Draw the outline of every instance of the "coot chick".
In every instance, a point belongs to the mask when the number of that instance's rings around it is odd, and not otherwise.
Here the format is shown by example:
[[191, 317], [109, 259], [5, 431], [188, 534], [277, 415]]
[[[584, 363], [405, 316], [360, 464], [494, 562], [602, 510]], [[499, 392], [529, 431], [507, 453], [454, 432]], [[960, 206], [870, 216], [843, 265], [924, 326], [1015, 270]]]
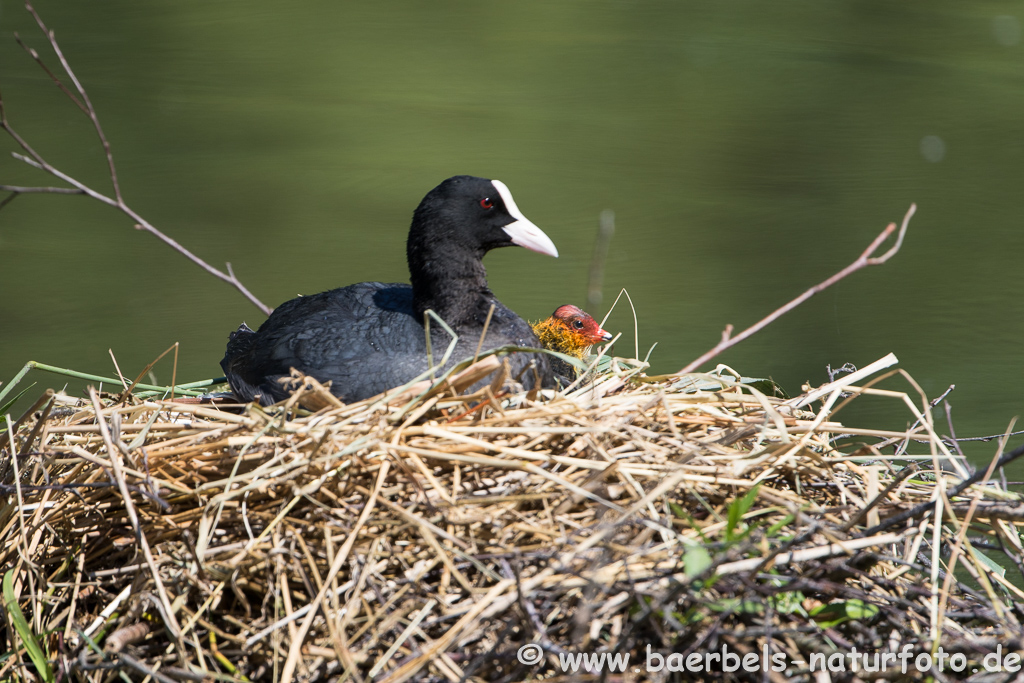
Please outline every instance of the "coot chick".
[[[279, 379], [289, 377], [292, 367], [323, 382], [331, 381], [331, 392], [346, 402], [359, 401], [408, 382], [429, 369], [423, 314], [430, 308], [458, 334], [458, 342], [445, 368], [475, 355], [490, 307], [495, 306], [481, 349], [485, 350], [507, 345], [538, 347], [539, 342], [528, 324], [499, 301], [488, 287], [482, 257], [491, 249], [516, 245], [557, 257], [557, 250], [551, 240], [519, 211], [508, 188], [500, 181], [467, 176], [452, 176], [430, 191], [415, 210], [407, 242], [407, 258], [412, 284], [365, 282], [291, 300], [279, 306], [255, 333], [243, 323], [231, 336], [221, 366], [235, 395], [242, 401], [260, 400], [265, 406], [284, 399], [290, 394]], [[531, 389], [539, 377], [541, 386], [553, 386], [553, 378], [547, 354], [516, 353], [509, 357], [514, 377]], [[433, 318], [430, 327], [433, 363], [438, 364], [452, 339]]]
[[[576, 306], [569, 304], [558, 307], [549, 318], [532, 325], [534, 331], [544, 348], [562, 353], [581, 360], [589, 354], [593, 344], [611, 339], [612, 335], [601, 328], [594, 318]], [[577, 368], [560, 359], [552, 358], [550, 362], [557, 379], [565, 386], [572, 383], [581, 373]]]

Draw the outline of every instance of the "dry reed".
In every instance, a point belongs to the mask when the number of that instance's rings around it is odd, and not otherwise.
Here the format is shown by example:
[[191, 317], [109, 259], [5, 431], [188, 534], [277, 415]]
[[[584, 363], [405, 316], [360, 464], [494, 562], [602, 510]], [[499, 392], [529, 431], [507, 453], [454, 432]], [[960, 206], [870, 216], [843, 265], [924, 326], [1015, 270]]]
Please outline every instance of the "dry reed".
[[[862, 652], [963, 653], [969, 672], [999, 645], [1003, 656], [1021, 647], [1021, 590], [983, 550], [997, 548], [1021, 568], [1021, 499], [986, 476], [957, 491], [971, 471], [938, 435], [925, 397], [876, 386], [891, 357], [794, 400], [768, 396], [726, 374], [644, 377], [639, 362], [618, 360], [586, 386], [562, 396], [506, 395], [497, 384], [468, 397], [445, 388], [342, 405], [314, 381], [305, 381], [287, 404], [269, 409], [250, 404], [236, 409], [93, 393], [88, 401], [50, 392], [1, 437], [0, 481], [6, 498], [0, 516], [8, 620], [0, 678], [109, 681], [120, 675], [133, 680], [519, 681], [524, 680], [824, 680], [808, 671], [812, 654]], [[648, 653], [719, 653], [724, 647], [740, 655], [767, 652], [785, 657], [786, 671], [686, 674], [647, 671]], [[851, 400], [887, 401], [913, 424], [904, 432], [856, 428], [836, 422], [837, 410]], [[626, 672], [564, 671], [559, 661], [577, 652], [630, 654]], [[848, 672], [831, 680], [877, 679], [879, 675]], [[927, 676], [912, 669], [902, 680]]]

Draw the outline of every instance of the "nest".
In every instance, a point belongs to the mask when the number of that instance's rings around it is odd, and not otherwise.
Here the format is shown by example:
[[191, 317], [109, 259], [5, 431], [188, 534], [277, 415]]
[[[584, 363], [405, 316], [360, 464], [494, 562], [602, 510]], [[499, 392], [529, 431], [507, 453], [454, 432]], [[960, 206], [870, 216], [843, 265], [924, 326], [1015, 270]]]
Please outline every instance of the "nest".
[[[820, 680], [825, 667], [831, 680], [961, 678], [1021, 648], [1021, 591], [995, 559], [1021, 567], [1020, 498], [992, 480], [994, 466], [975, 475], [936, 433], [926, 398], [862, 384], [880, 365], [790, 400], [728, 374], [646, 377], [639, 362], [616, 359], [586, 385], [558, 395], [504, 395], [497, 384], [467, 397], [450, 381], [345, 406], [309, 379], [285, 405], [225, 407], [93, 392], [88, 400], [51, 392], [1, 434], [0, 484], [6, 497], [0, 520], [7, 628], [0, 640], [0, 678], [91, 681], [140, 680], [522, 681], [527, 680]], [[835, 414], [852, 399], [884, 401], [907, 414], [908, 430], [895, 432], [843, 426]], [[868, 673], [848, 653], [910, 653], [908, 674], [895, 659], [884, 673]], [[917, 664], [941, 647], [948, 659], [927, 671]]]

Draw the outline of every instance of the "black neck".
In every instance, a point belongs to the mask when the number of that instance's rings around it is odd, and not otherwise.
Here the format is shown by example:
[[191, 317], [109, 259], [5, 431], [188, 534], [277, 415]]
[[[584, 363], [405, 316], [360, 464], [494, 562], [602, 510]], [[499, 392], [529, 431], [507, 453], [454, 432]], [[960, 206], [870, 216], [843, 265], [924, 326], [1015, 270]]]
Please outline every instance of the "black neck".
[[432, 308], [449, 326], [456, 327], [482, 323], [494, 298], [487, 285], [486, 272], [481, 260], [483, 254], [478, 254], [447, 241], [439, 241], [431, 243], [419, 243], [415, 249], [409, 248], [408, 257], [415, 312], [418, 320], [422, 321], [424, 311]]

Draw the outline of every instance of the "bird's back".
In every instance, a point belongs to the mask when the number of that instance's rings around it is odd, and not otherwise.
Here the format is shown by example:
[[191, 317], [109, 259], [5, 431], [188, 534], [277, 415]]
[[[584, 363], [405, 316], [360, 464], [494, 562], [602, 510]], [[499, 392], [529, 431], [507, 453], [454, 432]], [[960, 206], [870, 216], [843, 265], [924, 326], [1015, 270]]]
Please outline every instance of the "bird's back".
[[[221, 364], [236, 395], [246, 402], [260, 396], [264, 404], [283, 400], [289, 393], [278, 380], [289, 376], [291, 367], [322, 381], [331, 381], [331, 392], [347, 402], [361, 400], [409, 382], [428, 369], [424, 323], [414, 315], [412, 289], [409, 285], [366, 282], [288, 301], [277, 308], [257, 332], [241, 328], [233, 334]], [[536, 347], [537, 341], [527, 324], [498, 302], [482, 349], [511, 344]], [[459, 330], [460, 337], [446, 367], [475, 354], [483, 321], [478, 328], [463, 325]], [[435, 364], [442, 358], [452, 338], [439, 326], [431, 322], [432, 357]], [[518, 354], [511, 359], [514, 374], [527, 366], [533, 355]], [[545, 377], [546, 359], [540, 356], [541, 376]], [[523, 377], [526, 386], [533, 386], [532, 377]]]

